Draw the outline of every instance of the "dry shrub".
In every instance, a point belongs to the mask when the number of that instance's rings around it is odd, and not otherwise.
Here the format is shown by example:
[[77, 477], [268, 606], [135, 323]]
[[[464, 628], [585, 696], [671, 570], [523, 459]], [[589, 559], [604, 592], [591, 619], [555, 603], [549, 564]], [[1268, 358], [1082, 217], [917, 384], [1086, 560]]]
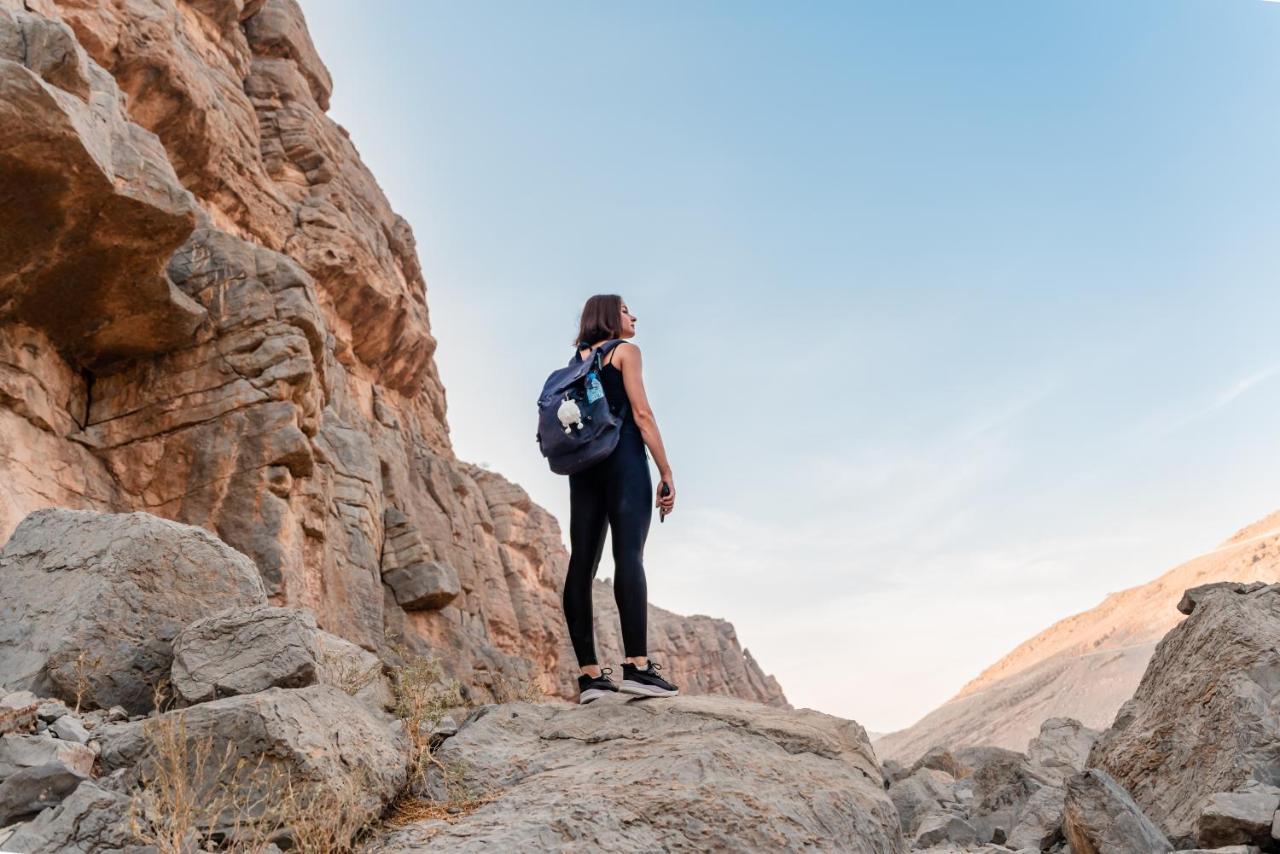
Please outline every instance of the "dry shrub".
[[84, 695], [92, 688], [91, 680], [102, 664], [102, 659], [101, 655], [90, 657], [87, 649], [81, 649], [77, 656], [70, 664], [71, 677], [75, 699], [74, 712], [80, 714]]
[[391, 669], [395, 702], [394, 713], [403, 720], [409, 744], [409, 789], [417, 788], [426, 782], [428, 770], [434, 765], [443, 771], [444, 767], [433, 755], [432, 732], [450, 710], [463, 704], [459, 683], [455, 680], [444, 680], [441, 663], [433, 657], [415, 654], [402, 647], [395, 649], [401, 664]]

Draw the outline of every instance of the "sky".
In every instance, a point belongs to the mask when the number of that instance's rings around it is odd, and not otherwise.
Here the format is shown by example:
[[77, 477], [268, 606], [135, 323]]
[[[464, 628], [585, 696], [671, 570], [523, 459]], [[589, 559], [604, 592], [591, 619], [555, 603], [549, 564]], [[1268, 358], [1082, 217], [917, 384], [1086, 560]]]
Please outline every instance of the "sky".
[[[515, 480], [568, 528], [568, 479], [551, 474], [535, 443], [536, 398], [548, 373], [568, 362], [582, 304], [593, 293], [621, 293], [636, 317], [647, 390], [675, 473], [677, 511], [651, 531], [644, 555], [651, 601], [669, 610], [728, 618], [764, 670], [778, 677], [790, 701], [888, 731], [910, 725], [1027, 637], [1118, 590], [1144, 583], [1280, 506], [1280, 107], [1280, 4], [1261, 0], [984, 0], [980, 2], [483, 2], [302, 0], [313, 37], [335, 80], [331, 110], [417, 237], [456, 454]], [[607, 548], [599, 576], [613, 575]]]

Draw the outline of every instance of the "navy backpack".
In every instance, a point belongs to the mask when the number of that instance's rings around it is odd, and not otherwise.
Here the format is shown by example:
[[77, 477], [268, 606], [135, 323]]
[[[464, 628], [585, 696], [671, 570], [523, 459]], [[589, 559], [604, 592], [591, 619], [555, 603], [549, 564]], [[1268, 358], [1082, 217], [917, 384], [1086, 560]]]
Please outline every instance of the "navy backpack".
[[608, 404], [600, 377], [604, 356], [621, 343], [622, 339], [612, 339], [598, 346], [593, 355], [584, 361], [576, 350], [567, 367], [554, 371], [547, 379], [538, 400], [538, 430], [536, 436], [541, 452], [548, 460], [552, 473], [567, 475], [578, 472], [608, 457], [617, 446], [624, 414], [615, 415]]

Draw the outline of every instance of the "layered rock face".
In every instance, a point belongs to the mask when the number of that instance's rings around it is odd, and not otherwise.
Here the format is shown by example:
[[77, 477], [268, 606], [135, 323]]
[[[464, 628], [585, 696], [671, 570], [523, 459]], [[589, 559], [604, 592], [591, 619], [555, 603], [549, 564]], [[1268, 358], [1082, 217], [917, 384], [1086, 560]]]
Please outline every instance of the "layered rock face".
[[1275, 513], [1237, 532], [1215, 549], [1175, 567], [1149, 583], [1109, 595], [1097, 607], [1061, 620], [1023, 643], [962, 688], [957, 695], [907, 729], [877, 737], [874, 744], [881, 757], [910, 762], [935, 745], [960, 746], [986, 744], [1021, 750], [1047, 716], [1067, 716], [1099, 729], [1109, 725], [1118, 708], [1134, 693], [1161, 638], [1183, 618], [1175, 607], [1184, 590], [1218, 580], [1280, 582], [1280, 513]]
[[[1111, 728], [1102, 734], [1090, 753], [1089, 764], [1105, 770], [1126, 786], [1139, 806], [1173, 839], [1195, 841], [1205, 847], [1238, 842], [1280, 847], [1272, 838], [1273, 819], [1280, 807], [1280, 719], [1276, 711], [1280, 704], [1280, 585], [1219, 583], [1186, 591], [1179, 608], [1190, 615], [1162, 640], [1134, 696], [1121, 707]], [[1241, 828], [1236, 840], [1223, 832], [1224, 814], [1246, 815], [1259, 812], [1253, 839]]]
[[[556, 521], [513, 483], [454, 458], [422, 278], [411, 227], [393, 212], [343, 129], [325, 115], [332, 84], [294, 0], [0, 0], [0, 402], [0, 538], [8, 537], [29, 512], [53, 506], [109, 511], [142, 511], [207, 529], [256, 563], [269, 601], [312, 610], [320, 627], [375, 652], [397, 645], [438, 654], [470, 691], [483, 699], [517, 683], [568, 696], [575, 688], [558, 593], [567, 560]], [[741, 648], [728, 625], [704, 618], [682, 621], [656, 609], [650, 621], [652, 650], [687, 687], [783, 704], [783, 693]]]

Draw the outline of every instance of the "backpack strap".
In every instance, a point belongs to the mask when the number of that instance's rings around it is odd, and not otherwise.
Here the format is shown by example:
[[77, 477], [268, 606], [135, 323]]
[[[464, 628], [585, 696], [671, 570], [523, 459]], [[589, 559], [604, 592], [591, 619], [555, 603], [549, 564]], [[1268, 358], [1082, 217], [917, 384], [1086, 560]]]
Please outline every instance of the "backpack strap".
[[[602, 364], [601, 357], [608, 354], [620, 344], [625, 342], [625, 339], [609, 339], [595, 347], [593, 355], [597, 363], [597, 369], [602, 369]], [[581, 350], [590, 348], [591, 345], [585, 342], [579, 342], [569, 363], [571, 366], [579, 364], [583, 361], [580, 356]]]

